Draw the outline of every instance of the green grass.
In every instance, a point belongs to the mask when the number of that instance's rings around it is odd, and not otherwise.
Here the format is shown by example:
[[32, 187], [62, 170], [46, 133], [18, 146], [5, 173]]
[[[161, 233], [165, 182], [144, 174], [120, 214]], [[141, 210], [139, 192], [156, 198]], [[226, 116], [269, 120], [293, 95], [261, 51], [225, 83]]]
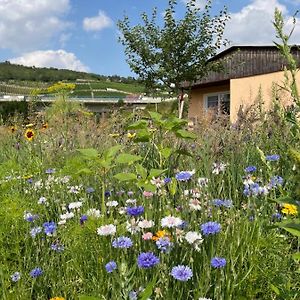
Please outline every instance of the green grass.
[[[130, 292], [137, 291], [140, 299], [198, 299], [202, 297], [214, 299], [257, 299], [264, 300], [300, 298], [300, 288], [298, 276], [300, 264], [290, 256], [299, 250], [299, 240], [276, 226], [272, 214], [281, 211], [281, 206], [273, 201], [291, 193], [294, 187], [293, 179], [297, 171], [293, 170], [294, 163], [287, 153], [288, 147], [299, 147], [299, 135], [292, 132], [288, 122], [279, 122], [275, 112], [265, 116], [251, 128], [247, 119], [241, 129], [233, 128], [225, 121], [200, 127], [191, 134], [184, 123], [166, 112], [167, 118], [152, 112], [152, 117], [146, 112], [133, 115], [113, 114], [99, 124], [90, 113], [86, 112], [77, 104], [60, 99], [42, 115], [18, 124], [15, 132], [11, 133], [8, 125], [14, 124], [12, 120], [0, 128], [0, 265], [0, 299], [48, 299], [57, 296], [78, 300], [80, 295], [93, 296], [97, 299], [127, 299]], [[244, 193], [245, 167], [250, 165], [258, 167], [251, 178], [261, 186], [267, 186], [273, 176], [281, 176], [284, 180], [283, 185], [268, 189], [268, 194], [247, 197]], [[167, 231], [172, 247], [165, 252], [161, 251], [153, 240], [144, 240], [143, 234], [150, 231], [153, 235], [163, 229]], [[153, 268], [143, 269], [137, 266], [137, 258], [141, 252], [154, 252], [161, 262]], [[193, 278], [185, 282], [178, 281], [170, 275], [172, 268], [178, 265], [188, 266], [193, 271]], [[184, 227], [162, 228], [161, 219], [171, 215], [187, 222]], [[136, 199], [136, 205], [145, 207], [140, 217], [132, 218], [124, 211], [124, 207], [132, 206], [127, 199]], [[126, 250], [112, 247], [112, 241], [119, 236], [131, 237], [134, 245]], [[220, 233], [205, 236], [200, 225], [210, 221], [218, 222], [221, 226]], [[116, 236], [99, 236], [96, 228], [113, 223], [117, 228]], [[203, 241], [197, 245], [188, 243], [185, 238], [187, 231], [202, 234]], [[35, 139], [29, 143], [23, 136], [28, 122], [34, 123]], [[224, 268], [216, 269], [211, 266], [211, 259], [216, 256], [227, 259]], [[43, 223], [54, 221], [58, 225], [53, 235], [45, 235]], [[193, 171], [194, 173], [188, 181], [175, 180], [178, 171]], [[232, 199], [232, 206], [219, 208], [213, 204], [214, 199]], [[152, 220], [155, 224], [151, 227], [136, 231], [138, 222], [143, 219]], [[117, 263], [117, 271], [106, 273], [105, 264], [112, 260]], [[280, 161], [268, 162], [264, 159], [266, 154], [280, 154]], [[37, 267], [43, 269], [43, 274], [35, 279], [30, 276], [30, 271]], [[214, 163], [226, 163], [225, 169], [217, 174], [213, 171]], [[25, 211], [39, 216], [32, 223], [24, 219]], [[86, 221], [80, 219], [92, 209], [99, 210], [100, 216], [89, 214]], [[74, 216], [59, 225], [62, 220], [61, 215], [73, 211]], [[50, 248], [52, 244], [64, 245], [64, 250], [58, 253]], [[17, 271], [21, 273], [19, 282], [13, 282], [10, 276]], [[33, 238], [30, 233], [32, 229], [40, 226], [42, 231]], [[196, 210], [190, 205], [196, 198], [201, 209]], [[207, 184], [199, 184], [198, 178], [207, 178]], [[40, 127], [45, 121], [50, 125], [46, 130]], [[109, 201], [117, 201], [118, 206], [108, 206]], [[154, 176], [157, 180], [157, 187], [150, 183]], [[80, 202], [81, 206], [75, 209], [69, 206]], [[45, 174], [49, 168], [55, 169], [55, 173]], [[169, 177], [171, 182], [164, 184], [161, 180]], [[46, 204], [38, 203], [42, 197], [46, 197]], [[88, 187], [93, 187], [95, 192], [87, 193]], [[298, 217], [286, 216], [291, 222]], [[152, 191], [152, 196], [143, 192]]]

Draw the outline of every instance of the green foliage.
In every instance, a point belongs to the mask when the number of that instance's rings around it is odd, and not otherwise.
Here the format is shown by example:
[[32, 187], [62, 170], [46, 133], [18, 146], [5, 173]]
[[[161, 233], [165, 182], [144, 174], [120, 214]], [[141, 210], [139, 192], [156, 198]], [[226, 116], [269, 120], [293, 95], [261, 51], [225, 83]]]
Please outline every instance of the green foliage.
[[226, 8], [219, 13], [219, 15], [212, 17], [210, 13], [212, 0], [207, 1], [204, 10], [200, 10], [196, 5], [196, 0], [191, 0], [187, 1], [184, 17], [178, 21], [175, 16], [176, 0], [170, 0], [164, 14], [164, 23], [162, 27], [159, 26], [157, 20], [157, 11], [155, 8], [150, 18], [145, 12], [141, 16], [143, 24], [131, 27], [127, 16], [122, 20], [117, 23], [122, 35], [120, 42], [124, 45], [128, 63], [130, 67], [146, 84], [147, 88], [154, 90], [163, 83], [165, 89], [170, 90], [174, 90], [177, 94], [182, 82], [186, 81], [190, 83], [198, 77], [204, 77], [211, 70], [217, 70], [221, 66], [207, 63], [208, 59], [215, 55], [218, 49], [226, 43], [222, 38], [225, 25], [228, 18]]

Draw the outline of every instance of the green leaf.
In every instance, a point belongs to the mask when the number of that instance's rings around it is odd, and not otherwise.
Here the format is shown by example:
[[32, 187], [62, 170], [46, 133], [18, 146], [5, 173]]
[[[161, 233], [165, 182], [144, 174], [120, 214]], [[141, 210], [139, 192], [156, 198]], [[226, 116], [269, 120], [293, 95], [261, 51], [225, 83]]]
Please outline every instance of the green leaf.
[[142, 165], [138, 164], [136, 166], [136, 170], [139, 175], [144, 179], [148, 178], [147, 177], [147, 171]]
[[160, 176], [162, 174], [167, 171], [167, 169], [161, 170], [163, 169], [151, 169], [148, 177], [148, 178], [152, 179], [151, 178]]
[[140, 187], [143, 187], [145, 191], [152, 192], [154, 192], [152, 193], [156, 192], [156, 186], [155, 186], [150, 183], [145, 183], [140, 185], [142, 186]]
[[196, 139], [197, 136], [193, 133], [186, 130], [180, 129], [175, 132], [176, 136], [181, 138], [188, 139]]
[[79, 300], [101, 300], [101, 298], [96, 297], [92, 296], [80, 295], [78, 297]]
[[84, 156], [89, 159], [95, 159], [99, 157], [99, 154], [97, 150], [93, 148], [88, 148], [86, 149], [77, 149], [77, 151], [78, 151]]
[[137, 155], [133, 155], [124, 153], [122, 154], [121, 154], [116, 158], [116, 162], [122, 164], [129, 164], [133, 163], [142, 159], [142, 157]]
[[163, 124], [162, 123], [162, 115], [156, 112], [150, 111], [148, 112], [151, 117], [152, 120], [159, 125]]
[[156, 275], [151, 282], [147, 285], [145, 289], [140, 295], [140, 300], [146, 300], [152, 295], [154, 286], [155, 286], [156, 282]]
[[172, 151], [172, 148], [165, 147], [167, 148], [162, 148], [160, 151], [161, 155], [166, 159], [170, 157], [172, 153], [173, 149]]
[[298, 260], [300, 260], [300, 252], [296, 252], [298, 253], [295, 253], [292, 255], [293, 259]]
[[122, 147], [121, 145], [118, 145], [111, 147], [104, 152], [104, 155], [105, 159], [109, 159], [115, 157], [117, 153]]
[[75, 173], [78, 175], [84, 174], [88, 175], [92, 173], [92, 171], [91, 170], [87, 168], [82, 168], [84, 169], [81, 169]]
[[300, 237], [300, 224], [295, 222], [289, 222], [291, 223], [283, 222], [285, 223], [280, 223], [278, 226], [283, 229], [287, 231], [293, 235], [296, 236]]
[[275, 285], [271, 284], [270, 284], [270, 288], [274, 291], [276, 295], [280, 295], [280, 291]]
[[151, 134], [147, 129], [143, 129], [139, 131], [138, 131], [134, 139], [134, 142], [149, 142], [149, 141], [151, 138]]
[[170, 118], [166, 120], [165, 119], [164, 126], [167, 130], [176, 131], [180, 129], [187, 124], [187, 121], [185, 120], [174, 117], [172, 118]]
[[125, 129], [130, 130], [144, 129], [148, 127], [148, 122], [145, 120], [140, 120], [136, 122], [126, 127], [128, 128]]
[[130, 173], [119, 173], [113, 176], [113, 177], [122, 182], [125, 181], [129, 181], [136, 180], [137, 178], [136, 174]]

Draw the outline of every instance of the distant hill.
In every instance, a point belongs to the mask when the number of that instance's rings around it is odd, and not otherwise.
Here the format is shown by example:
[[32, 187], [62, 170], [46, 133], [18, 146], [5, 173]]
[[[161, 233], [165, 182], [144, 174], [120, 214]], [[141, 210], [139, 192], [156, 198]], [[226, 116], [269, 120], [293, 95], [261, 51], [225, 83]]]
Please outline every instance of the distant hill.
[[144, 86], [139, 81], [132, 77], [122, 77], [117, 75], [107, 76], [89, 73], [73, 71], [64, 69], [27, 67], [26, 66], [11, 64], [9, 61], [0, 63], [0, 94], [17, 95], [30, 95], [31, 90], [35, 88], [44, 88], [55, 82], [64, 81], [75, 83], [76, 87], [73, 96], [82, 97], [104, 97], [108, 96], [113, 97], [118, 97], [122, 98], [134, 94], [139, 94], [144, 92]]

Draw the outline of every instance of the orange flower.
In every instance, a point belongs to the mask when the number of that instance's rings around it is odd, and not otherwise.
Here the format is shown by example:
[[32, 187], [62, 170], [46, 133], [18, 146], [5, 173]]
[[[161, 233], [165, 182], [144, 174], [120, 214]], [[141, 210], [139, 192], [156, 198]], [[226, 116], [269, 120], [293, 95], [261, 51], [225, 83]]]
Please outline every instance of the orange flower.
[[15, 126], [11, 126], [10, 129], [11, 133], [15, 133], [17, 131], [17, 127]]
[[170, 238], [170, 234], [164, 230], [159, 230], [161, 231], [157, 231], [157, 232], [152, 238], [152, 240], [156, 241], [160, 239], [161, 238], [165, 237], [165, 236]]
[[45, 123], [43, 123], [42, 126], [42, 130], [46, 130], [49, 126], [47, 122]]
[[31, 129], [27, 129], [24, 135], [25, 137], [28, 141], [32, 141], [35, 135], [35, 132]]

